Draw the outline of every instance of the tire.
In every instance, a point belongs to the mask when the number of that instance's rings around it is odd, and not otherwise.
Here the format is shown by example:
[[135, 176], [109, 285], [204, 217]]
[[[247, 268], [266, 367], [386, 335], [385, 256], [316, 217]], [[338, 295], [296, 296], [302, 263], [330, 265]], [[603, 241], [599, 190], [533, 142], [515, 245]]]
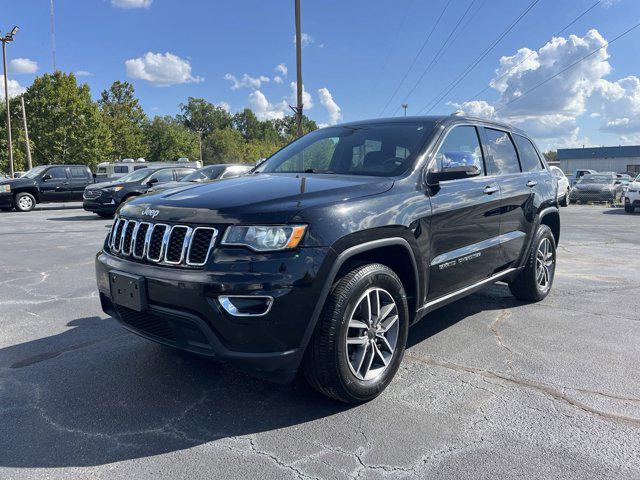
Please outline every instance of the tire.
[[[326, 301], [313, 336], [306, 350], [303, 365], [304, 376], [310, 385], [323, 394], [346, 403], [356, 404], [370, 401], [379, 395], [392, 380], [403, 358], [407, 338], [409, 319], [406, 295], [401, 281], [393, 271], [384, 265], [374, 263], [356, 267], [337, 280]], [[367, 315], [367, 296], [373, 307], [368, 310], [372, 315]], [[370, 321], [371, 328], [362, 328], [367, 317]], [[380, 321], [375, 310], [384, 312]], [[385, 335], [386, 345], [378, 335]], [[375, 334], [375, 324], [381, 322]], [[352, 339], [349, 346], [346, 338]], [[383, 306], [377, 309], [376, 304]]]
[[635, 207], [633, 206], [627, 205], [626, 204], [624, 208], [626, 213], [634, 213], [635, 209]]
[[570, 193], [568, 189], [567, 190], [564, 197], [560, 200], [559, 204], [563, 207], [567, 207], [569, 203], [569, 195]]
[[[554, 278], [556, 262], [556, 247], [555, 240], [551, 231], [547, 225], [540, 225], [533, 240], [529, 254], [525, 266], [515, 279], [509, 283], [509, 288], [511, 292], [517, 299], [527, 301], [535, 302], [540, 301], [547, 296], [551, 288]], [[544, 255], [544, 267], [538, 261], [540, 255]], [[546, 243], [546, 254], [543, 253], [543, 243]], [[547, 271], [541, 273], [541, 269]]]
[[14, 207], [17, 211], [24, 212], [32, 211], [36, 204], [36, 200], [34, 196], [26, 192], [22, 192], [15, 195], [14, 200]]

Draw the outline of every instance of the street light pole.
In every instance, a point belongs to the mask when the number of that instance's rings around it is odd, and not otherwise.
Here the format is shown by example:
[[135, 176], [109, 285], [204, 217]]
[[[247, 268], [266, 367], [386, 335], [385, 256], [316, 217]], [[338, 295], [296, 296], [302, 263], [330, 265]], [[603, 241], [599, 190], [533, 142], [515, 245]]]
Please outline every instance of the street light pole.
[[3, 64], [4, 72], [4, 89], [6, 113], [6, 122], [8, 138], [9, 165], [10, 171], [10, 177], [13, 178], [14, 174], [13, 149], [12, 144], [10, 109], [10, 105], [8, 93], [7, 61], [6, 60], [6, 44], [13, 41], [13, 37], [19, 30], [17, 26], [14, 26], [12, 30], [0, 39], [2, 43]]
[[203, 160], [202, 149], [202, 130], [197, 130], [199, 138], [199, 156], [201, 164], [202, 164]]
[[407, 112], [408, 104], [403, 102], [402, 107], [404, 110], [404, 115], [406, 118]]
[[297, 136], [300, 137], [303, 135], [303, 128], [302, 121], [303, 109], [302, 96], [303, 88], [302, 77], [301, 54], [301, 44], [302, 40], [301, 37], [300, 0], [295, 0], [295, 17], [296, 39], [296, 51], [297, 73], [297, 101], [296, 112]]

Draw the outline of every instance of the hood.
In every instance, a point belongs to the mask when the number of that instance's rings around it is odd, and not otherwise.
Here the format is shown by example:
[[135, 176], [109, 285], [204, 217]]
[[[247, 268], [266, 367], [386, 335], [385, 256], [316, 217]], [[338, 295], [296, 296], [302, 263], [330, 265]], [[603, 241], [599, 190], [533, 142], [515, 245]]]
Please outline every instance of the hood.
[[262, 174], [223, 179], [182, 188], [148, 194], [126, 203], [119, 212], [127, 216], [142, 217], [141, 213], [148, 207], [159, 212], [154, 217], [156, 221], [195, 223], [286, 223], [298, 212], [310, 207], [348, 201], [355, 198], [379, 194], [393, 187], [393, 180], [383, 177], [324, 174], [286, 174]]
[[597, 183], [595, 184], [577, 184], [576, 187], [578, 190], [587, 191], [600, 191], [608, 187], [616, 187], [611, 183]]
[[27, 186], [31, 186], [36, 184], [35, 180], [27, 178], [18, 178], [16, 179], [6, 179], [0, 180], [0, 185], [9, 185], [13, 188]]
[[91, 184], [86, 187], [87, 190], [97, 190], [118, 186], [122, 186], [127, 185], [130, 183], [137, 183], [135, 182], [131, 182], [127, 183], [115, 180], [114, 181], [104, 182], [99, 183]]

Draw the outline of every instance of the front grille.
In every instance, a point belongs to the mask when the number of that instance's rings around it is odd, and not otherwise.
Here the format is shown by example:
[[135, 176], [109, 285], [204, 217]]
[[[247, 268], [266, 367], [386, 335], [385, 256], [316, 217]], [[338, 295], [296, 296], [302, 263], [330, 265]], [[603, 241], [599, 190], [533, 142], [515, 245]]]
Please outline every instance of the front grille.
[[119, 305], [115, 305], [118, 314], [123, 322], [131, 327], [149, 335], [172, 341], [176, 341], [176, 337], [174, 332], [169, 323], [165, 319], [160, 316], [148, 311], [144, 312], [139, 312]]
[[124, 257], [130, 257], [140, 261], [163, 265], [197, 267], [201, 267], [206, 263], [217, 236], [217, 229], [212, 227], [193, 227], [185, 225], [170, 225], [158, 223], [141, 222], [118, 217], [113, 224], [109, 237], [109, 245], [111, 253]]
[[102, 190], [96, 189], [92, 189], [90, 190], [85, 190], [83, 194], [84, 199], [94, 199], [99, 198], [102, 194]]

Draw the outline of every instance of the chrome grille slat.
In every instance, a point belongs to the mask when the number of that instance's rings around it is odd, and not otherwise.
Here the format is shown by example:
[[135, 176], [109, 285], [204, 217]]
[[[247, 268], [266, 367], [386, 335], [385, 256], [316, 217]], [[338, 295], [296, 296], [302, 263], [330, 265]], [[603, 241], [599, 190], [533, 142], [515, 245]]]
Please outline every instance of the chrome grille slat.
[[109, 233], [109, 239], [107, 244], [111, 253], [121, 257], [126, 257], [140, 261], [164, 266], [203, 267], [207, 262], [216, 240], [218, 232], [217, 228], [206, 226], [172, 225], [147, 222], [131, 219], [116, 217]]

